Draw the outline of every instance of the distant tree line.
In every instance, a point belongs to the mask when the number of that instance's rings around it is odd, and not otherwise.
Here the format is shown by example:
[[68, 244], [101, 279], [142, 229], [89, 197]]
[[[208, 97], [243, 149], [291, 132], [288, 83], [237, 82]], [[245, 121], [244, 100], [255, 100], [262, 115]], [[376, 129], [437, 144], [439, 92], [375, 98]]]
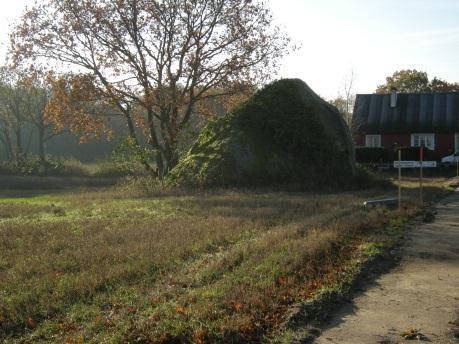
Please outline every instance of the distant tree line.
[[32, 73], [26, 73], [6, 67], [0, 67], [0, 160], [12, 161], [19, 163], [33, 155], [38, 155], [42, 165], [46, 166], [48, 154], [68, 158], [75, 158], [82, 161], [91, 162], [107, 158], [116, 146], [121, 136], [128, 134], [120, 118], [112, 116], [108, 122], [111, 130], [116, 131], [117, 137], [110, 141], [101, 139], [83, 143], [80, 137], [71, 133], [68, 129], [56, 130], [56, 128], [47, 117], [46, 110], [53, 91], [51, 85]]
[[398, 92], [411, 93], [452, 92], [459, 92], [459, 83], [455, 82], [451, 83], [436, 77], [429, 79], [428, 74], [422, 71], [418, 71], [413, 69], [396, 71], [393, 75], [386, 78], [386, 83], [378, 86], [375, 93], [389, 93], [394, 90]]
[[6, 67], [0, 68], [0, 140], [3, 144], [5, 156], [9, 160], [22, 160], [28, 153], [32, 144], [34, 134], [37, 140], [38, 154], [44, 163], [45, 158], [45, 145], [55, 134], [51, 129], [50, 125], [45, 122], [44, 117], [45, 108], [49, 98], [49, 89], [38, 84], [33, 79]]

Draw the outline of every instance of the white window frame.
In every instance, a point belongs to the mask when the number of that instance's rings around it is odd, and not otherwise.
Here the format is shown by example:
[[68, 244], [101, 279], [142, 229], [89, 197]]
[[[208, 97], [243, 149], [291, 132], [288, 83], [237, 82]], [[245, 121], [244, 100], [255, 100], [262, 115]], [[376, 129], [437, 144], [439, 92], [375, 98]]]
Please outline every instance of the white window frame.
[[431, 150], [435, 150], [435, 134], [431, 133], [413, 133], [415, 134], [411, 134], [411, 147], [420, 147], [422, 143], [427, 148]]
[[377, 134], [373, 134], [369, 135], [365, 135], [365, 146], [368, 147], [382, 147], [381, 142], [381, 135]]

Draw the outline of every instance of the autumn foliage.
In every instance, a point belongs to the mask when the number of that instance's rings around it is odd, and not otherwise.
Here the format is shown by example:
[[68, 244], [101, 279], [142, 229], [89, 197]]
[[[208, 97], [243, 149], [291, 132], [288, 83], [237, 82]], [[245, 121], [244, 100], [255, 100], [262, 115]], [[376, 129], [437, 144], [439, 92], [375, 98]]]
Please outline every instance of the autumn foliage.
[[146, 142], [151, 147], [153, 163], [143, 161], [146, 168], [159, 176], [165, 175], [178, 161], [178, 137], [192, 117], [209, 114], [208, 108], [220, 103], [233, 102], [242, 94], [249, 93], [253, 86], [264, 82], [274, 74], [279, 60], [290, 50], [289, 40], [273, 23], [270, 11], [263, 2], [240, 0], [194, 1], [108, 0], [47, 0], [37, 3], [26, 11], [11, 36], [11, 59], [17, 67], [31, 66], [42, 73], [52, 71], [56, 76], [54, 97], [47, 111], [48, 118], [60, 128], [67, 127], [87, 138], [103, 132], [107, 111], [124, 117], [131, 137], [137, 143]]
[[93, 79], [90, 75], [79, 75], [66, 77], [62, 76], [52, 81], [52, 95], [46, 107], [45, 118], [48, 122], [54, 124], [54, 130], [59, 132], [67, 129], [71, 132], [81, 136], [80, 141], [104, 135], [110, 139], [112, 132], [107, 127], [108, 110], [111, 108], [103, 103], [103, 98], [98, 94], [97, 90], [94, 86]]

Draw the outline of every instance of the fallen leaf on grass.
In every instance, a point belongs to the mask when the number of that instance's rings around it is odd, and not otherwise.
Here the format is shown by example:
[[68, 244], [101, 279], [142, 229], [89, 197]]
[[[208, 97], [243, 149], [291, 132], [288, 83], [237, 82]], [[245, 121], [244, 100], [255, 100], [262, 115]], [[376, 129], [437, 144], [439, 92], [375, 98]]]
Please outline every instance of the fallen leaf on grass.
[[284, 285], [285, 285], [286, 281], [285, 277], [281, 276], [279, 278], [278, 276], [277, 283], [277, 284], [281, 286]]
[[58, 329], [60, 334], [62, 335], [70, 331], [78, 329], [77, 328], [74, 324], [73, 326], [63, 322], [59, 322], [57, 325], [57, 329]]
[[72, 339], [73, 338], [68, 338], [63, 342], [66, 344], [83, 344], [84, 342], [82, 338]]
[[147, 319], [149, 320], [147, 321], [154, 322], [158, 321], [160, 317], [158, 313], [157, 313], [150, 315]]
[[97, 315], [95, 321], [96, 319], [96, 322], [104, 324], [106, 326], [110, 325], [110, 319], [105, 316], [101, 315]]
[[252, 332], [253, 330], [253, 326], [250, 324], [243, 324], [239, 326], [239, 332], [243, 333], [244, 334], [248, 334]]
[[240, 303], [234, 303], [233, 307], [236, 312], [237, 310], [237, 312], [241, 310], [242, 308], [242, 304]]
[[194, 343], [197, 344], [201, 344], [205, 343], [206, 336], [206, 332], [204, 330], [200, 329], [201, 330], [196, 330], [193, 334]]
[[137, 312], [137, 308], [133, 306], [128, 306], [126, 309], [126, 310], [128, 314], [132, 314]]
[[28, 317], [26, 323], [28, 327], [33, 329], [33, 327], [34, 329], [37, 325], [35, 321], [32, 317]]

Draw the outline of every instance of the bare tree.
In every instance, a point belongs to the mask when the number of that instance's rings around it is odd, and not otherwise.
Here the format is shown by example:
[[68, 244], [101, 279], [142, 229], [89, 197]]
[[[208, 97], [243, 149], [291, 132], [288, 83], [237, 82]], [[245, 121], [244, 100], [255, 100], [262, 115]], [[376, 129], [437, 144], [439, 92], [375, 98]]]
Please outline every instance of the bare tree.
[[[24, 87], [19, 86], [19, 76], [7, 68], [3, 67], [0, 71], [0, 118], [2, 137], [1, 141], [5, 144], [7, 154], [10, 159], [22, 160], [27, 153], [31, 140], [31, 132], [25, 129], [27, 121], [25, 114], [26, 110], [27, 95]], [[28, 139], [23, 136], [28, 135]]]
[[342, 115], [344, 120], [350, 129], [352, 129], [352, 119], [353, 109], [355, 101], [355, 92], [354, 87], [355, 85], [356, 75], [353, 68], [351, 68], [348, 74], [344, 77], [341, 90], [340, 89], [336, 98], [330, 101], [333, 105], [337, 107], [339, 111]]
[[38, 155], [43, 166], [46, 167], [46, 150], [45, 152], [46, 143], [54, 137], [66, 130], [59, 131], [61, 132], [53, 130], [53, 126], [47, 119], [45, 115], [45, 111], [50, 99], [51, 89], [42, 82], [37, 82], [37, 80], [28, 80], [26, 91], [27, 98], [25, 102], [25, 108], [24, 117], [26, 118], [27, 122], [31, 124], [37, 135]]
[[11, 135], [12, 131], [12, 124], [10, 118], [7, 114], [7, 112], [3, 110], [3, 105], [0, 105], [0, 141], [3, 145], [7, 160], [11, 160], [15, 158], [15, 153], [13, 142]]
[[[199, 104], [208, 99], [234, 94], [245, 89], [246, 85], [260, 84], [270, 78], [277, 66], [279, 60], [290, 48], [289, 38], [273, 25], [271, 13], [262, 1], [231, 0], [46, 0], [26, 11], [11, 37], [11, 58], [16, 65], [33, 64], [34, 68], [41, 71], [52, 70], [62, 72], [72, 70], [77, 73], [65, 76], [66, 82], [60, 82], [61, 90], [53, 94], [66, 97], [70, 105], [73, 96], [79, 106], [86, 96], [93, 100], [96, 96], [124, 116], [132, 139], [139, 144], [139, 128], [145, 129], [146, 139], [154, 152], [155, 164], [143, 161], [145, 167], [161, 177], [177, 163], [178, 134], [195, 114]], [[53, 105], [51, 118], [76, 122], [77, 118], [69, 119], [68, 112]], [[89, 118], [97, 118], [92, 114], [86, 114], [80, 117], [89, 124]], [[84, 114], [80, 106], [78, 113]]]
[[45, 119], [45, 111], [50, 98], [50, 86], [32, 74], [26, 75], [15, 70], [3, 66], [0, 70], [0, 140], [4, 145], [8, 159], [12, 159], [21, 160], [28, 154], [32, 145], [33, 137], [36, 137], [39, 157], [45, 166], [45, 143], [59, 133], [53, 130], [53, 126]]

